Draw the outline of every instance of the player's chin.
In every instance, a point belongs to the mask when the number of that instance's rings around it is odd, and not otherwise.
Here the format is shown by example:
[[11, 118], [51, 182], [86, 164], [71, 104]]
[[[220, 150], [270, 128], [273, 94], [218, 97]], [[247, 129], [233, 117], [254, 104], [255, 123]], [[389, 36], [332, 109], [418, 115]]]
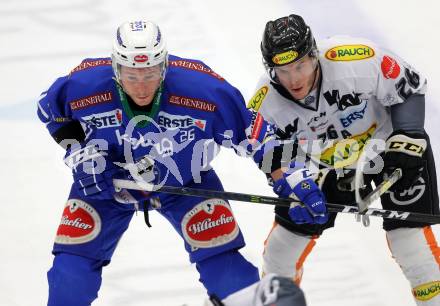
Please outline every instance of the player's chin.
[[302, 88], [293, 89], [289, 89], [289, 91], [291, 95], [294, 99], [299, 100], [304, 99], [306, 97], [307, 93], [304, 87], [300, 87]]
[[135, 103], [140, 106], [146, 106], [150, 104], [152, 100], [152, 97], [150, 96], [138, 96], [136, 97], [132, 97]]

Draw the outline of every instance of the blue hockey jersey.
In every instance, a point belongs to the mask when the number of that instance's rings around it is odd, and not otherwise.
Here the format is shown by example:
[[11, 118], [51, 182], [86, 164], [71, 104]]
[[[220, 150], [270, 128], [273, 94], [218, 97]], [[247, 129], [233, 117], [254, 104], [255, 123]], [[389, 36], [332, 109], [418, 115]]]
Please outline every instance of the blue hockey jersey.
[[265, 122], [259, 113], [248, 110], [240, 92], [201, 61], [170, 56], [165, 78], [156, 94], [151, 111], [143, 112], [133, 110], [128, 103], [128, 97], [114, 78], [110, 58], [86, 59], [66, 76], [57, 79], [47, 92], [43, 93], [38, 105], [38, 115], [41, 121], [45, 123], [49, 131], [59, 142], [67, 137], [55, 137], [63, 130], [73, 123], [81, 123], [85, 139], [76, 139], [85, 143], [96, 143], [102, 151], [107, 151], [106, 162], [133, 163], [148, 155], [154, 162], [156, 182], [173, 186], [181, 186], [200, 181], [203, 172], [210, 170], [210, 163], [218, 151], [218, 146], [231, 147], [241, 155], [251, 156], [259, 164], [271, 143], [274, 128]]

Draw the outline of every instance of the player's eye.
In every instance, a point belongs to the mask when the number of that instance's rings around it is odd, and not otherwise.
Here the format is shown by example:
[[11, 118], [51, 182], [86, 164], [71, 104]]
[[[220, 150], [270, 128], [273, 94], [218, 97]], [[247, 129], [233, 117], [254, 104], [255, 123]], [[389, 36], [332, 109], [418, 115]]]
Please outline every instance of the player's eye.
[[304, 67], [304, 63], [300, 63], [296, 66], [295, 70], [297, 71], [301, 71]]
[[151, 75], [147, 75], [144, 77], [144, 81], [148, 81], [153, 80], [155, 76], [150, 74]]
[[137, 77], [130, 75], [125, 78], [129, 81], [135, 82], [138, 81]]

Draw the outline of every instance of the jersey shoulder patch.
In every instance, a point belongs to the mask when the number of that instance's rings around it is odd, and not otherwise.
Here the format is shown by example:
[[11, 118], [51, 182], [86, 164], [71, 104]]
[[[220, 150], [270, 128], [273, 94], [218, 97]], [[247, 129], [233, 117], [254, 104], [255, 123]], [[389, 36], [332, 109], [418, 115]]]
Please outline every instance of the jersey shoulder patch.
[[353, 38], [346, 36], [334, 36], [322, 42], [323, 49], [321, 50], [327, 60], [334, 61], [358, 61], [368, 59], [374, 57], [376, 54], [375, 48], [371, 42], [365, 39], [359, 38]]
[[75, 73], [78, 72], [101, 66], [111, 66], [112, 62], [110, 58], [86, 58], [77, 66], [70, 71], [69, 76], [70, 76]]
[[261, 86], [254, 95], [249, 101], [246, 108], [251, 109], [258, 111], [260, 108], [269, 90], [269, 87], [266, 85]]
[[224, 78], [218, 74], [203, 62], [199, 60], [190, 59], [182, 58], [176, 56], [172, 56], [170, 55], [169, 61], [168, 63], [170, 67], [176, 68], [180, 68], [186, 70], [198, 72], [208, 75], [217, 79], [224, 82]]

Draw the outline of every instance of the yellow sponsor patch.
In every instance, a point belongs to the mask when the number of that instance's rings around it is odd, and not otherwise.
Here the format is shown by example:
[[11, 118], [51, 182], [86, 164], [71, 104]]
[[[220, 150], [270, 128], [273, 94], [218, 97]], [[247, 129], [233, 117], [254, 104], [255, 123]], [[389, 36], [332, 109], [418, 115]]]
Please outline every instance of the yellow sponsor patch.
[[332, 61], [350, 61], [361, 60], [373, 57], [375, 55], [375, 51], [370, 47], [366, 45], [340, 45], [342, 46], [337, 46], [330, 49], [324, 54], [326, 58]]
[[354, 164], [358, 159], [367, 142], [371, 139], [376, 129], [376, 124], [373, 124], [367, 131], [361, 134], [353, 136], [349, 138], [339, 141], [333, 146], [327, 149], [321, 153], [320, 157], [320, 161], [335, 168], [340, 168], [348, 166]]
[[434, 281], [429, 283], [423, 284], [417, 287], [413, 288], [413, 294], [416, 299], [422, 301], [426, 301], [431, 299], [438, 295], [440, 292], [440, 281]]
[[260, 88], [250, 100], [247, 105], [247, 108], [253, 109], [256, 111], [258, 111], [268, 91], [268, 86], [264, 86]]
[[298, 56], [298, 52], [291, 50], [286, 52], [285, 52], [275, 55], [272, 59], [273, 62], [278, 65], [283, 65], [291, 62], [295, 60]]

